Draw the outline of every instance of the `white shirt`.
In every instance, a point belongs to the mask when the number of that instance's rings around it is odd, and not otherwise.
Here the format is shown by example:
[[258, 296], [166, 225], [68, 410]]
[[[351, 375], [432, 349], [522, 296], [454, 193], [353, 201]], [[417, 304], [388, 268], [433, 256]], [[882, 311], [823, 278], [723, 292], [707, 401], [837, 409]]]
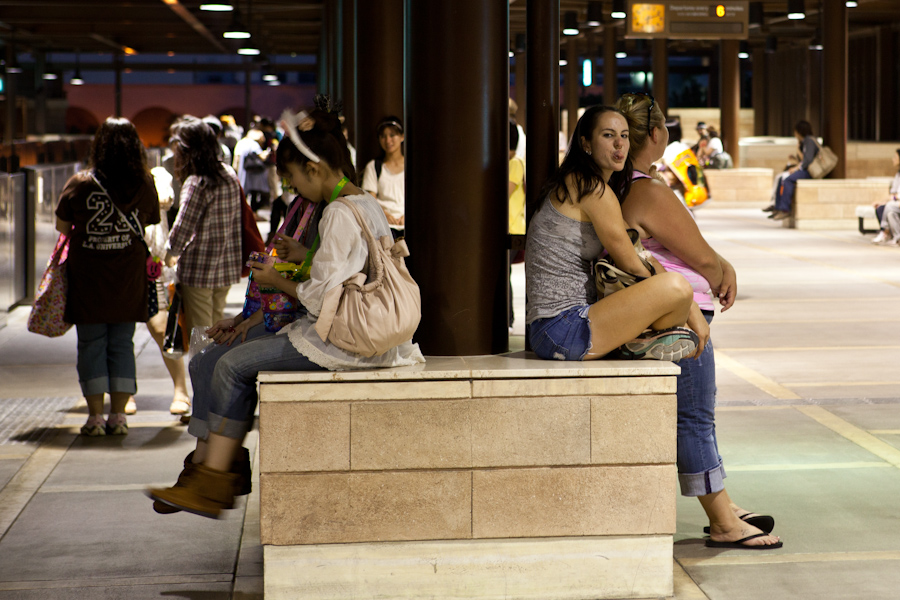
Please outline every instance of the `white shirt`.
[[[386, 164], [382, 164], [381, 174], [378, 178], [375, 169], [375, 161], [371, 160], [366, 166], [363, 177], [362, 188], [366, 191], [377, 194], [378, 203], [386, 213], [397, 220], [405, 214], [405, 172], [396, 174], [390, 171]], [[392, 229], [403, 230], [404, 225], [391, 225]]]
[[515, 152], [516, 156], [520, 158], [524, 163], [525, 159], [526, 137], [524, 131], [521, 125], [515, 124], [518, 131], [518, 141], [517, 146]]
[[246, 172], [244, 169], [244, 161], [247, 155], [251, 153], [261, 154], [262, 150], [261, 146], [255, 141], [246, 137], [238, 141], [234, 149], [233, 166], [235, 170], [242, 187], [246, 188]]
[[[335, 202], [325, 208], [319, 226], [321, 244], [313, 259], [310, 271], [310, 279], [297, 285], [297, 297], [307, 310], [307, 314], [280, 330], [278, 334], [286, 334], [297, 351], [324, 368], [335, 370], [404, 366], [425, 362], [419, 347], [410, 340], [379, 356], [365, 357], [345, 351], [328, 342], [323, 342], [314, 328], [327, 292], [364, 269], [368, 255], [368, 245], [352, 211], [341, 203]], [[376, 239], [391, 235], [387, 221], [377, 202], [368, 194], [346, 196], [362, 213], [371, 232]]]

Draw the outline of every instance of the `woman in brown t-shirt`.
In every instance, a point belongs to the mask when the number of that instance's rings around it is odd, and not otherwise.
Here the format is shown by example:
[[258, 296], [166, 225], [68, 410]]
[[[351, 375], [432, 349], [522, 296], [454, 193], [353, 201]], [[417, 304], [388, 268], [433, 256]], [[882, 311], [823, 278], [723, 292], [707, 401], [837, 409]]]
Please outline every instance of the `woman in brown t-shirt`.
[[[148, 283], [146, 267], [147, 249], [139, 236], [144, 226], [159, 222], [158, 197], [147, 167], [144, 149], [134, 125], [126, 119], [109, 118], [101, 126], [94, 138], [91, 150], [91, 169], [76, 174], [67, 183], [61, 195], [57, 209], [57, 230], [70, 235], [67, 269], [68, 283], [65, 313], [65, 321], [75, 324], [78, 338], [77, 370], [81, 387], [89, 408], [89, 419], [80, 431], [83, 435], [127, 434], [127, 424], [124, 411], [129, 396], [136, 392], [135, 360], [132, 340], [136, 322], [148, 321]], [[103, 419], [104, 393], [111, 396], [111, 409], [108, 420]], [[141, 230], [135, 233], [131, 223]]]

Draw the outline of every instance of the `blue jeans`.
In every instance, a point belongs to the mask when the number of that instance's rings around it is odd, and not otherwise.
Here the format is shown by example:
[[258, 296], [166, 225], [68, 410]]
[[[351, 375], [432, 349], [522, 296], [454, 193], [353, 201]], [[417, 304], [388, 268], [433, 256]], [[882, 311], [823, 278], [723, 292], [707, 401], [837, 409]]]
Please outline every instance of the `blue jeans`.
[[[680, 360], [681, 373], [677, 378], [677, 465], [682, 496], [699, 496], [721, 491], [724, 487], [724, 480], [726, 476], [718, 450], [715, 429], [716, 386], [713, 341], [709, 341], [699, 358], [688, 358]], [[714, 313], [704, 311], [707, 321], [711, 322]]]
[[260, 371], [318, 371], [324, 369], [297, 351], [287, 336], [266, 332], [264, 326], [260, 324], [250, 329], [247, 341], [229, 346], [210, 346], [192, 359], [189, 366], [194, 392], [194, 398], [189, 433], [204, 440], [212, 433], [235, 439], [242, 439], [251, 428], [258, 400], [257, 389], [257, 376]]
[[797, 180], [804, 179], [810, 179], [811, 177], [806, 169], [801, 169], [791, 174], [783, 179], [781, 187], [776, 199], [775, 206], [776, 210], [790, 213]]
[[591, 346], [591, 337], [590, 322], [587, 315], [590, 305], [572, 307], [555, 316], [544, 319], [537, 319], [531, 323], [528, 329], [528, 334], [532, 349], [540, 358], [545, 359], [575, 361], [583, 360]]
[[85, 396], [106, 393], [136, 393], [136, 371], [133, 341], [135, 323], [84, 324], [76, 324], [77, 342], [77, 359], [76, 366], [82, 392]]

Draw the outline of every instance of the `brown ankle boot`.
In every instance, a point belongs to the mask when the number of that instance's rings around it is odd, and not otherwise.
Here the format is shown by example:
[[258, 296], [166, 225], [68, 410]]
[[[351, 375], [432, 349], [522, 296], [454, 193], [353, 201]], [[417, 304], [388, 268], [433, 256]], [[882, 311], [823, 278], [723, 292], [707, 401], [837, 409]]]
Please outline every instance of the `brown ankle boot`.
[[[188, 454], [184, 460], [184, 467], [173, 487], [183, 487], [187, 478], [194, 467], [193, 459], [194, 453], [193, 451]], [[153, 510], [159, 514], [173, 514], [181, 510], [158, 500], [153, 501]]]
[[217, 471], [196, 463], [190, 472], [183, 477], [182, 485], [163, 489], [152, 489], [148, 492], [153, 499], [182, 510], [210, 518], [218, 518], [222, 509], [231, 508], [234, 500], [237, 475], [227, 472]]

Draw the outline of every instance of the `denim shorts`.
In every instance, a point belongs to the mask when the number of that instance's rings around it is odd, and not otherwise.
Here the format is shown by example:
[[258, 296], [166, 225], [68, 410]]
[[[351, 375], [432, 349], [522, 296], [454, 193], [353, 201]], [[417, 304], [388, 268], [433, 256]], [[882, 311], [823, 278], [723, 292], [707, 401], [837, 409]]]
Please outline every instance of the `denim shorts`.
[[554, 317], [534, 320], [529, 327], [529, 337], [532, 349], [541, 359], [583, 361], [591, 346], [591, 335], [590, 322], [588, 316], [589, 305], [570, 307]]

